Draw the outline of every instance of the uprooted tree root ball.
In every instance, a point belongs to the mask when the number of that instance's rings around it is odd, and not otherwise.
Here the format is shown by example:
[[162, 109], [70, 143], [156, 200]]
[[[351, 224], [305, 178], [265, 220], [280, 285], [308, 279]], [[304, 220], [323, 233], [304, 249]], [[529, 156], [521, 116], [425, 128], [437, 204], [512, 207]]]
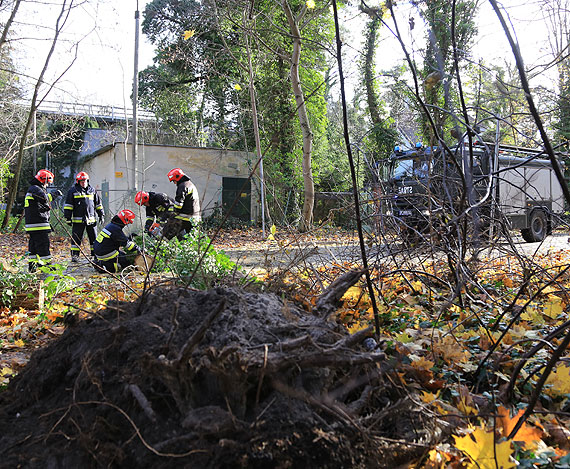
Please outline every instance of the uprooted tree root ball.
[[0, 463], [1, 467], [153, 467], [393, 467], [419, 457], [434, 439], [434, 421], [402, 391], [389, 376], [397, 360], [362, 346], [366, 333], [351, 335], [335, 323], [312, 316], [270, 294], [256, 294], [221, 288], [204, 292], [162, 287], [151, 292], [143, 302], [111, 304], [102, 314], [70, 326], [59, 340], [36, 352], [29, 364], [0, 397], [0, 426], [5, 430], [0, 438]]

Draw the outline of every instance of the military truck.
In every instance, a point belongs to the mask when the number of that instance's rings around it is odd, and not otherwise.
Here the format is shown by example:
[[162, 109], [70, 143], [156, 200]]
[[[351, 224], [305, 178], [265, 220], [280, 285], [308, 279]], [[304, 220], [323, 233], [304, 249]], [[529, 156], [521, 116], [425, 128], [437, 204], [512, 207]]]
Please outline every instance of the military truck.
[[558, 217], [563, 214], [565, 205], [563, 193], [550, 161], [543, 151], [509, 145], [497, 145], [486, 142], [475, 142], [470, 153], [467, 144], [461, 143], [451, 149], [451, 153], [439, 147], [425, 147], [418, 143], [414, 149], [405, 151], [397, 147], [391, 156], [387, 182], [384, 190], [388, 209], [386, 214], [400, 226], [421, 234], [448, 223], [455, 218], [460, 219], [462, 213], [472, 217], [471, 222], [478, 225], [480, 232], [487, 232], [495, 224], [511, 229], [519, 229], [524, 240], [528, 242], [542, 241], [551, 231]]

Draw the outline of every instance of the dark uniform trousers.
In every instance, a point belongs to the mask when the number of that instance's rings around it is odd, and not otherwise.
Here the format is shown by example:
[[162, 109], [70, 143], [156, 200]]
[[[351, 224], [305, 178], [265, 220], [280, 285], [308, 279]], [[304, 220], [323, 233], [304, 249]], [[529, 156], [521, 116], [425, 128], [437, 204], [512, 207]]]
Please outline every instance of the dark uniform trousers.
[[29, 238], [28, 250], [29, 252], [28, 270], [31, 272], [35, 272], [39, 262], [40, 264], [49, 263], [51, 259], [50, 250], [49, 230], [40, 230], [38, 231], [32, 231], [28, 232]]
[[71, 252], [72, 256], [78, 256], [80, 253], [80, 248], [83, 237], [84, 230], [85, 232], [86, 230], [89, 241], [91, 249], [91, 256], [94, 256], [93, 245], [97, 235], [96, 225], [88, 225], [85, 223], [73, 223], [72, 228], [72, 243]]
[[98, 260], [96, 266], [99, 267], [97, 270], [102, 270], [106, 271], [110, 273], [116, 273], [133, 264], [131, 258], [127, 256], [124, 252], [119, 252], [118, 256], [108, 261], [104, 261]]

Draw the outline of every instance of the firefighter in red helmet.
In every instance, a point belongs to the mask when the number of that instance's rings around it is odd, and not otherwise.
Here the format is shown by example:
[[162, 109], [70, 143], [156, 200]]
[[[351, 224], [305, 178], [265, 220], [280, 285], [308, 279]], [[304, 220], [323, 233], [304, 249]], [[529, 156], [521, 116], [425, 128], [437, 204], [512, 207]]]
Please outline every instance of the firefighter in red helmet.
[[146, 208], [146, 219], [144, 229], [144, 231], [154, 236], [160, 236], [162, 229], [159, 224], [167, 222], [173, 202], [165, 193], [139, 191], [135, 197], [135, 203]]
[[64, 208], [64, 214], [67, 222], [72, 228], [71, 251], [71, 258], [72, 262], [77, 262], [79, 258], [80, 250], [84, 232], [86, 231], [91, 248], [91, 256], [94, 256], [93, 245], [97, 235], [96, 225], [98, 217], [100, 223], [102, 223], [104, 218], [104, 211], [101, 200], [97, 192], [89, 183], [89, 174], [81, 170], [76, 176], [76, 184], [68, 190]]
[[35, 272], [39, 265], [50, 265], [51, 259], [49, 233], [51, 232], [50, 219], [50, 213], [52, 201], [61, 196], [61, 191], [57, 190], [49, 194], [47, 188], [49, 184], [54, 182], [54, 174], [46, 169], [40, 169], [30, 182], [30, 186], [26, 194], [24, 206], [25, 224], [25, 229], [29, 236], [28, 255], [28, 268], [30, 272]]
[[166, 225], [164, 231], [164, 235], [168, 240], [175, 236], [180, 239], [187, 233], [191, 231], [194, 226], [199, 223], [201, 219], [199, 195], [196, 187], [187, 175], [183, 172], [181, 168], [175, 168], [168, 172], [168, 179], [177, 185], [176, 194], [171, 212], [171, 216]]
[[125, 209], [118, 212], [105, 227], [101, 230], [96, 239], [94, 245], [94, 251], [97, 258], [96, 264], [102, 269], [108, 272], [115, 273], [134, 263], [134, 258], [130, 255], [142, 251], [139, 247], [123, 233], [124, 227], [134, 222], [135, 215], [131, 210]]

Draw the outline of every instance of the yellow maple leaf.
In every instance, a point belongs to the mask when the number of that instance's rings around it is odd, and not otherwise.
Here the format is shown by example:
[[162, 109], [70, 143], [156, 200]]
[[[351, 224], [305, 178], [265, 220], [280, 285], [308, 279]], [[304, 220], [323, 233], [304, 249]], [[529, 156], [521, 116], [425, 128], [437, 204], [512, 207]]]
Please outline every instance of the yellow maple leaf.
[[405, 332], [401, 332], [403, 333], [397, 334], [395, 335], [395, 339], [399, 342], [404, 344], [412, 342], [415, 339]]
[[476, 415], [478, 414], [478, 410], [470, 405], [469, 404], [467, 399], [463, 396], [462, 396], [459, 401], [457, 405], [457, 409], [462, 413], [465, 415]]
[[3, 367], [0, 371], [0, 376], [8, 376], [13, 374], [13, 370], [11, 368], [7, 367]]
[[510, 441], [496, 442], [494, 432], [487, 432], [484, 428], [479, 427], [469, 434], [462, 437], [454, 436], [455, 442], [455, 447], [468, 455], [471, 461], [467, 466], [468, 469], [507, 469], [516, 467], [516, 463], [509, 458], [513, 452]]
[[[517, 432], [513, 440], [518, 442], [522, 442], [527, 449], [534, 449], [537, 447], [537, 443], [541, 440], [543, 431], [540, 428], [529, 425], [525, 422]], [[525, 409], [520, 409], [518, 413], [513, 417], [511, 419], [509, 410], [501, 405], [497, 410], [499, 416], [497, 420], [497, 426], [503, 428], [501, 433], [505, 438], [512, 432], [519, 419], [524, 414]]]
[[420, 397], [421, 401], [427, 404], [433, 402], [437, 399], [439, 395], [441, 390], [440, 390], [435, 394], [426, 391], [422, 391], [422, 395]]
[[423, 284], [421, 281], [418, 280], [410, 282], [411, 287], [416, 291], [421, 293], [423, 290]]
[[417, 369], [424, 370], [430, 370], [434, 367], [435, 363], [432, 361], [428, 360], [424, 357], [420, 357], [420, 358], [411, 362], [411, 366]]
[[446, 336], [443, 341], [434, 343], [434, 352], [442, 357], [445, 362], [449, 364], [458, 363], [463, 363], [469, 360], [470, 354], [468, 351], [462, 350], [461, 346], [456, 342], [454, 338], [450, 336]]
[[236, 83], [234, 86], [234, 89], [237, 91], [241, 91], [241, 89], [242, 89], [240, 85]]
[[25, 346], [25, 342], [21, 339], [18, 339], [14, 341], [14, 345], [19, 346], [17, 347], [21, 347]]
[[549, 302], [544, 304], [544, 309], [542, 312], [544, 315], [552, 319], [553, 319], [560, 315], [563, 311], [561, 298], [549, 294]]
[[544, 390], [548, 395], [555, 396], [562, 395], [570, 393], [570, 366], [565, 364], [558, 367], [555, 371], [551, 372], [545, 383], [551, 386]]
[[544, 324], [545, 322], [544, 318], [539, 314], [535, 308], [527, 307], [525, 311], [519, 316], [523, 320], [532, 322], [535, 324]]
[[186, 40], [187, 40], [193, 37], [195, 33], [195, 30], [185, 30], [183, 34], [183, 39]]
[[350, 334], [353, 334], [361, 330], [363, 330], [370, 326], [369, 325], [368, 323], [358, 321], [353, 324], [353, 325], [348, 327], [348, 330]]

